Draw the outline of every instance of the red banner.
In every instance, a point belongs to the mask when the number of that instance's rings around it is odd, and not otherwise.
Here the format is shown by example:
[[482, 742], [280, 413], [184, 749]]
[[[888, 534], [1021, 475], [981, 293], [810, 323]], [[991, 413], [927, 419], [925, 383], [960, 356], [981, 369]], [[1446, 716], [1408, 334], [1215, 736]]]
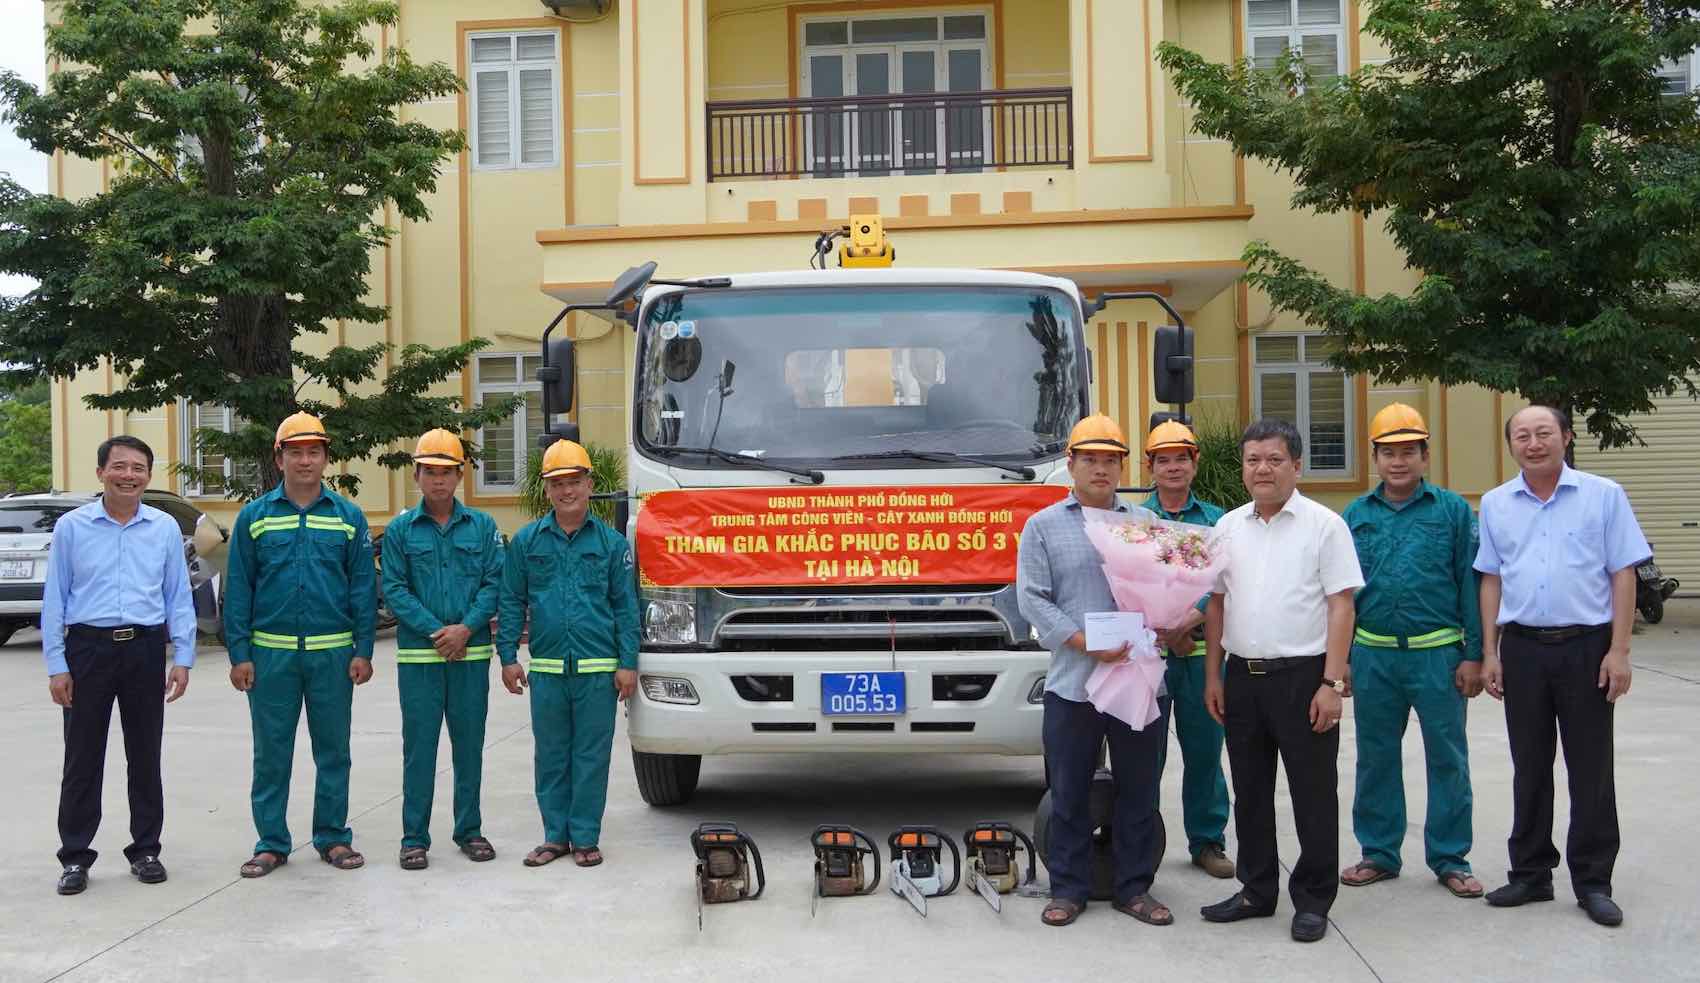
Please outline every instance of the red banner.
[[642, 581], [659, 586], [760, 586], [901, 584], [1007, 584], [1015, 581], [1017, 546], [1026, 521], [1034, 512], [1065, 497], [1067, 488], [1053, 485], [875, 486], [803, 489], [765, 488], [665, 491], [645, 496], [637, 524], [637, 553]]

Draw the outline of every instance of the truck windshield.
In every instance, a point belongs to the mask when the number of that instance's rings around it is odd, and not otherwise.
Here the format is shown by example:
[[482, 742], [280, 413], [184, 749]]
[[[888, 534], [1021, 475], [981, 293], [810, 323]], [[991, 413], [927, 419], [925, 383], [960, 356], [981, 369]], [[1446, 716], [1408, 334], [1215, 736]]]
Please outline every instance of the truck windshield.
[[891, 467], [892, 451], [952, 452], [1015, 462], [1046, 459], [1058, 455], [1071, 425], [1085, 409], [1086, 361], [1072, 299], [1045, 287], [927, 287], [788, 288], [683, 292], [666, 296], [646, 309], [639, 336], [636, 444], [641, 451], [687, 466], [725, 466], [691, 450], [710, 448], [754, 457], [855, 467], [863, 454], [868, 467]]

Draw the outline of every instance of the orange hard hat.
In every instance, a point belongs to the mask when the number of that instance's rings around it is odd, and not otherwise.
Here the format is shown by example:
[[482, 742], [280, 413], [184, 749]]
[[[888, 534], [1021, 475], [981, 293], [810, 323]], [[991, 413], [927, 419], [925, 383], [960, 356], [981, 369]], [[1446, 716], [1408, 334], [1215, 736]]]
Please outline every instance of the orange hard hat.
[[460, 438], [449, 430], [438, 428], [427, 432], [419, 438], [412, 458], [416, 465], [426, 465], [460, 467], [465, 463], [464, 449]]
[[1084, 418], [1075, 425], [1070, 434], [1067, 449], [1071, 454], [1077, 451], [1107, 451], [1125, 454], [1130, 451], [1125, 435], [1116, 422], [1106, 415], [1096, 414]]
[[545, 479], [560, 476], [566, 476], [581, 472], [589, 472], [592, 468], [590, 457], [584, 447], [573, 441], [562, 439], [551, 443], [544, 453], [540, 469], [541, 477]]
[[1184, 424], [1175, 420], [1166, 420], [1150, 431], [1144, 446], [1145, 454], [1150, 455], [1163, 450], [1187, 450], [1196, 456], [1199, 449], [1198, 441], [1192, 430]]
[[1416, 442], [1429, 440], [1430, 435], [1424, 419], [1416, 409], [1404, 403], [1391, 403], [1375, 414], [1369, 426], [1371, 444]]
[[328, 445], [329, 438], [322, 423], [319, 418], [308, 412], [300, 411], [286, 418], [278, 427], [274, 440], [274, 450], [280, 450], [284, 444], [289, 443], [312, 441], [322, 442]]

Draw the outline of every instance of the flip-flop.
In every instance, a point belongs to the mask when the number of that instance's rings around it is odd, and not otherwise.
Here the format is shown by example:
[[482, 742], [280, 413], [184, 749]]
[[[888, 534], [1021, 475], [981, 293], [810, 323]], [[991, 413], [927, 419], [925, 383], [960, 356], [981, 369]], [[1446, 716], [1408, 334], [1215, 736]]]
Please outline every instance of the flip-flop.
[[319, 852], [321, 859], [329, 865], [340, 870], [353, 870], [364, 866], [364, 856], [346, 844], [335, 844]]
[[[1046, 925], [1054, 927], [1062, 927], [1073, 923], [1084, 909], [1084, 904], [1068, 899], [1052, 898], [1042, 911], [1042, 922]], [[1053, 912], [1063, 912], [1064, 917], [1057, 919], [1049, 917]]]
[[460, 851], [475, 862], [486, 862], [494, 859], [496, 855], [492, 844], [486, 839], [482, 837], [475, 837], [459, 845]]
[[1126, 903], [1116, 902], [1112, 906], [1115, 910], [1132, 917], [1146, 924], [1156, 926], [1165, 926], [1172, 925], [1174, 921], [1173, 914], [1167, 907], [1148, 894], [1143, 894]]
[[599, 849], [595, 846], [586, 848], [574, 848], [573, 855], [575, 864], [581, 867], [593, 867], [603, 863], [604, 858]]
[[[1343, 871], [1340, 877], [1340, 882], [1346, 886], [1359, 887], [1366, 886], [1385, 880], [1395, 879], [1399, 877], [1399, 873], [1381, 867], [1369, 861], [1364, 860]], [[1360, 875], [1367, 871], [1372, 875], [1365, 878], [1352, 879], [1352, 875]]]
[[1475, 879], [1472, 874], [1466, 871], [1454, 870], [1438, 876], [1438, 881], [1452, 893], [1455, 897], [1467, 899], [1478, 898], [1484, 896], [1484, 889], [1478, 882], [1474, 888], [1467, 887], [1467, 882]]
[[528, 867], [540, 867], [551, 863], [570, 852], [570, 847], [559, 843], [546, 842], [536, 847], [523, 860], [523, 864]]
[[284, 865], [289, 861], [286, 854], [269, 851], [261, 851], [241, 866], [239, 873], [242, 877], [252, 879], [266, 876], [277, 868]]

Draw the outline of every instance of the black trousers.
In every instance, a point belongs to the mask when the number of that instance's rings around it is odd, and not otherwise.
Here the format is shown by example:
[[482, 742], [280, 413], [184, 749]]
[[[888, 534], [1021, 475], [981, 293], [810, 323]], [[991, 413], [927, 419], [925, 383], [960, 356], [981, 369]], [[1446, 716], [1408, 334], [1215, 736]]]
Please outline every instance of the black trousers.
[[1565, 853], [1577, 898], [1589, 893], [1612, 894], [1611, 877], [1620, 842], [1614, 783], [1613, 706], [1597, 683], [1603, 657], [1611, 645], [1609, 624], [1576, 638], [1551, 644], [1520, 636], [1508, 625], [1501, 638], [1504, 704], [1514, 775], [1514, 818], [1508, 845], [1511, 879], [1549, 885], [1560, 858], [1552, 839], [1554, 819], [1553, 761], [1560, 736], [1568, 775], [1571, 815]]
[[1308, 709], [1320, 686], [1324, 667], [1323, 656], [1295, 659], [1275, 671], [1254, 676], [1243, 659], [1229, 657], [1225, 682], [1225, 741], [1232, 777], [1235, 823], [1239, 844], [1237, 872], [1246, 894], [1260, 906], [1278, 907], [1280, 867], [1276, 835], [1275, 793], [1277, 754], [1285, 769], [1301, 851], [1289, 880], [1289, 894], [1297, 912], [1326, 915], [1337, 895], [1339, 855], [1337, 765], [1339, 726], [1318, 734], [1312, 730]]
[[159, 854], [163, 812], [161, 761], [167, 632], [160, 626], [138, 629], [130, 641], [113, 641], [113, 629], [89, 629], [72, 625], [66, 636], [66, 659], [73, 680], [72, 706], [63, 710], [65, 751], [58, 819], [61, 847], [57, 854], [61, 864], [91, 866], [99, 854], [90, 847], [100, 824], [104, 770], [113, 705], [119, 708], [127, 763], [131, 842], [124, 852], [129, 861]]
[[1154, 844], [1161, 751], [1167, 740], [1169, 698], [1160, 699], [1161, 716], [1139, 732], [1088, 703], [1067, 700], [1046, 691], [1044, 698], [1043, 743], [1050, 784], [1052, 811], [1048, 862], [1053, 897], [1086, 903], [1092, 886], [1090, 788], [1106, 739], [1115, 786], [1111, 847], [1114, 861], [1114, 891], [1117, 901], [1126, 902], [1149, 892], [1155, 876]]

